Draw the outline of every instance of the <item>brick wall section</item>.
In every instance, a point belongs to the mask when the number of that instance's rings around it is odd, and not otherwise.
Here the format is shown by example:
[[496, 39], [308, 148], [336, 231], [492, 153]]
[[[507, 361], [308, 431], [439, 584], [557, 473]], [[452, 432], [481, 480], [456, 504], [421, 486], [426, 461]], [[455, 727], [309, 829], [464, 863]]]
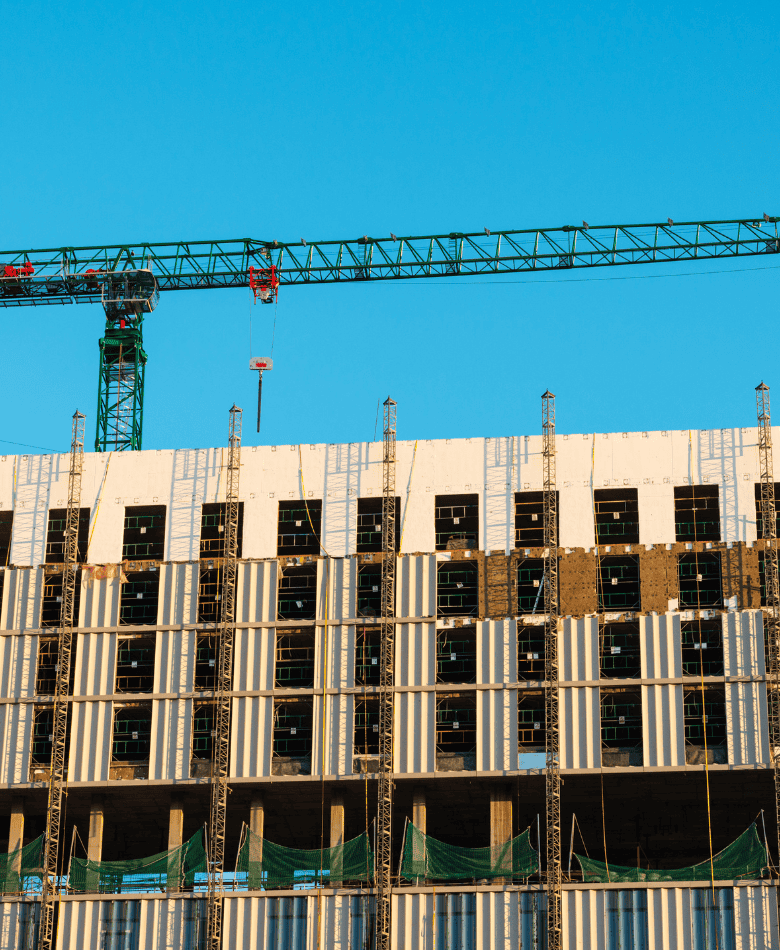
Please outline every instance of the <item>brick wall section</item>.
[[639, 549], [639, 562], [641, 609], [644, 613], [653, 612], [663, 613], [667, 611], [669, 600], [677, 599], [679, 595], [677, 556], [664, 548], [659, 547], [648, 550]]
[[576, 548], [570, 553], [563, 554], [559, 562], [559, 581], [560, 613], [565, 616], [580, 616], [597, 612], [597, 560], [594, 554], [582, 548]]
[[485, 570], [487, 597], [486, 618], [502, 618], [514, 613], [511, 603], [510, 594], [511, 589], [510, 580], [510, 557], [501, 552], [489, 554], [485, 561]]

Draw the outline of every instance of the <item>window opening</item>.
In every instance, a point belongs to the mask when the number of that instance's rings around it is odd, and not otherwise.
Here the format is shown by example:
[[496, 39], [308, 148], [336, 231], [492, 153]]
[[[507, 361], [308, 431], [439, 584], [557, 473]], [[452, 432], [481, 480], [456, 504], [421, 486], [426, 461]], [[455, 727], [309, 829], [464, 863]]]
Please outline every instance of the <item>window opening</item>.
[[479, 599], [479, 576], [477, 563], [473, 561], [446, 561], [438, 565], [437, 576], [437, 606], [438, 616], [474, 616], [478, 615]]
[[544, 627], [540, 624], [526, 624], [519, 622], [517, 627], [518, 673], [519, 680], [544, 680], [545, 648]]
[[462, 495], [437, 495], [435, 502], [435, 534], [436, 550], [445, 550], [469, 548], [478, 548], [479, 515], [478, 510], [478, 494], [464, 494]]
[[477, 653], [476, 632], [474, 628], [461, 627], [452, 629], [446, 628], [437, 631], [437, 672], [436, 683], [475, 683], [477, 671]]
[[322, 508], [322, 500], [312, 500], [302, 501], [279, 501], [277, 555], [300, 555], [304, 554], [319, 555], [320, 551]]
[[602, 555], [599, 559], [598, 587], [599, 611], [631, 611], [640, 609], [639, 557]]
[[[544, 547], [544, 507], [542, 491], [515, 492], [515, 548], [523, 548]], [[556, 504], [559, 499], [559, 494], [556, 490]]]
[[616, 766], [641, 766], [643, 762], [642, 739], [642, 712], [641, 691], [632, 689], [617, 689], [607, 690], [601, 689], [601, 723], [602, 763], [603, 767]]
[[[357, 526], [356, 549], [358, 553], [380, 552], [384, 551], [382, 529], [382, 497], [373, 497], [369, 498], [359, 498], [357, 504]], [[400, 528], [402, 519], [399, 515], [401, 510], [400, 505], [400, 497], [396, 496], [396, 524], [395, 528], [396, 536], [395, 546], [397, 551], [400, 546]]]
[[148, 763], [150, 750], [152, 709], [151, 703], [120, 705], [115, 703], [114, 714], [112, 752], [112, 761], [127, 763]]
[[307, 897], [286, 897], [284, 898], [266, 898], [268, 913], [268, 923], [267, 950], [305, 950], [307, 930]]
[[517, 608], [518, 614], [544, 614], [544, 597], [543, 593], [544, 559], [528, 558], [517, 561]]
[[4, 510], [0, 512], [0, 567], [5, 567], [9, 564], [12, 533], [13, 515], [13, 511]]
[[436, 719], [436, 766], [438, 770], [473, 770], [476, 766], [476, 697], [472, 694], [437, 694]]
[[[45, 574], [44, 579], [40, 626], [44, 628], [60, 627], [62, 607], [63, 575], [59, 574]], [[80, 606], [81, 584], [81, 571], [77, 570], [75, 587], [74, 606], [74, 625], [78, 625]]]
[[115, 692], [120, 693], [134, 693], [153, 692], [154, 682], [155, 638], [151, 637], [122, 637], [118, 642]]
[[128, 573], [126, 582], [121, 585], [120, 610], [120, 625], [156, 625], [158, 612], [159, 588], [159, 572], [154, 571]]
[[361, 625], [356, 627], [356, 649], [355, 672], [355, 683], [359, 686], [379, 685], [380, 675], [381, 631], [377, 627], [366, 627]]
[[678, 560], [679, 582], [679, 601], [681, 607], [708, 608], [722, 606], [721, 569], [721, 561], [718, 553], [708, 552], [694, 552], [680, 555]]
[[197, 762], [211, 762], [213, 758], [213, 750], [215, 734], [215, 705], [211, 702], [199, 702], [194, 704], [193, 712], [192, 751], [191, 759]]
[[476, 893], [448, 893], [435, 895], [436, 906], [435, 911], [436, 941], [436, 950], [476, 950]]
[[703, 691], [701, 687], [684, 690], [684, 723], [686, 750], [686, 763], [691, 764], [704, 764], [705, 734], [706, 738], [708, 764], [727, 763], [726, 715], [725, 694], [723, 688], [705, 686]]
[[315, 657], [315, 639], [313, 631], [301, 630], [276, 630], [276, 651], [275, 688], [306, 689], [314, 687]]
[[207, 633], [198, 633], [196, 637], [196, 654], [194, 688], [198, 690], [215, 690], [216, 684], [217, 639], [215, 635]]
[[312, 751], [312, 739], [313, 709], [312, 700], [308, 699], [275, 699], [274, 704], [274, 719], [273, 758], [309, 759]]
[[379, 699], [371, 697], [358, 697], [355, 700], [354, 733], [354, 755], [359, 756], [377, 756], [379, 752]]
[[[764, 538], [763, 520], [761, 510], [761, 483], [755, 483], [755, 508], [756, 514], [757, 536], [760, 540]], [[776, 537], [780, 535], [780, 507], [776, 507]], [[774, 483], [774, 495], [775, 499], [780, 499], [780, 483]], [[2, 543], [0, 540], [0, 555], [2, 552]]]
[[129, 901], [109, 901], [101, 902], [101, 937], [100, 950], [137, 950], [139, 942], [140, 922], [140, 902], [136, 900]]
[[544, 756], [546, 749], [545, 743], [546, 731], [546, 714], [544, 694], [542, 691], [522, 689], [518, 691], [518, 728], [519, 768], [545, 768]]
[[637, 678], [641, 676], [641, 657], [639, 624], [634, 622], [604, 624], [600, 629], [602, 636], [600, 647], [600, 669], [602, 678]]
[[[38, 637], [38, 653], [36, 663], [36, 678], [35, 693], [40, 696], [54, 696], [56, 691], [56, 679], [59, 663], [59, 646], [58, 637], [42, 635]], [[69, 695], [72, 695], [75, 682], [77, 639], [74, 635], [71, 650], [71, 659], [69, 683]]]
[[199, 572], [198, 595], [198, 623], [216, 623], [220, 620], [222, 585], [222, 571], [218, 568], [201, 566]]
[[720, 541], [720, 522], [719, 489], [717, 485], [692, 485], [688, 486], [675, 486], [674, 491], [676, 538], [677, 542], [712, 541]]
[[[225, 541], [226, 503], [225, 502], [202, 504], [200, 550], [200, 558], [220, 558], [225, 556]], [[242, 558], [243, 519], [244, 503], [239, 501], [237, 537], [237, 557]]]
[[724, 658], [722, 632], [722, 625], [720, 621], [682, 621], [681, 630], [683, 676], [722, 676], [724, 672]]
[[[50, 509], [48, 517], [45, 559], [45, 563], [64, 563], [65, 557], [65, 533], [67, 513], [67, 509]], [[88, 547], [90, 512], [90, 508], [79, 508], [79, 518], [77, 548], [77, 563], [85, 563]]]
[[166, 505], [154, 505], [152, 506], [126, 506], [125, 510], [122, 555], [122, 560], [155, 560], [162, 561], [164, 557]]
[[33, 731], [31, 753], [31, 764], [46, 767], [51, 766], [54, 724], [54, 710], [52, 705], [35, 705], [33, 717]]
[[381, 617], [381, 588], [382, 564], [366, 564], [358, 566], [357, 593], [357, 615], [361, 617]]
[[299, 567], [280, 566], [278, 587], [277, 620], [314, 620], [316, 615], [316, 590], [317, 568], [316, 561]]
[[626, 488], [624, 489], [594, 489], [595, 513], [597, 540], [598, 545], [623, 544], [639, 544], [638, 494], [636, 488]]

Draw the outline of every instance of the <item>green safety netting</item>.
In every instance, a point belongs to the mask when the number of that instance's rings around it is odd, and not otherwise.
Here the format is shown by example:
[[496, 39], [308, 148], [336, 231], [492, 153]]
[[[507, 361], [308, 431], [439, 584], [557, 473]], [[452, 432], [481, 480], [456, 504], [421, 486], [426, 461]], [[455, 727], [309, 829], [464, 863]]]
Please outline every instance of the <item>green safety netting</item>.
[[768, 865], [768, 857], [766, 849], [759, 839], [755, 822], [741, 836], [713, 857], [712, 865], [709, 859], [695, 865], [673, 870], [648, 869], [608, 864], [574, 854], [582, 869], [584, 882], [593, 883], [650, 882], [665, 881], [698, 881], [714, 879], [719, 881], [760, 878], [762, 872]]
[[446, 844], [419, 831], [413, 824], [409, 823], [406, 828], [400, 876], [411, 881], [418, 878], [432, 880], [468, 880], [500, 877], [525, 878], [538, 871], [538, 854], [530, 845], [530, 828], [501, 846], [478, 848], [468, 848]]
[[301, 850], [282, 846], [269, 841], [247, 829], [245, 839], [239, 852], [236, 884], [245, 884], [250, 889], [291, 887], [301, 885], [327, 885], [334, 882], [357, 881], [367, 882], [373, 880], [374, 864], [373, 853], [366, 833], [341, 845], [322, 849]]
[[146, 858], [132, 860], [95, 862], [84, 858], [72, 857], [68, 878], [68, 888], [75, 892], [124, 893], [160, 890], [177, 890], [194, 885], [197, 874], [207, 874], [207, 863], [202, 830], [181, 846]]
[[43, 835], [26, 845], [10, 853], [0, 854], [0, 894], [15, 894], [39, 888], [42, 875], [43, 845], [44, 841]]

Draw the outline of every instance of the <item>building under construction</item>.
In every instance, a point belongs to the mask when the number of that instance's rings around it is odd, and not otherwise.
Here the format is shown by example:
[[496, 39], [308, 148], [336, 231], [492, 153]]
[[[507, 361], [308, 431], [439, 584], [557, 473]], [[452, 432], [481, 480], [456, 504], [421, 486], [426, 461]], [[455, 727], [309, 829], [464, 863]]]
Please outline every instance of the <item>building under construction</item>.
[[[740, 950], [778, 947], [776, 790], [766, 672], [777, 669], [777, 579], [776, 522], [767, 413], [758, 428], [556, 435], [552, 394], [545, 394], [544, 435], [395, 442], [394, 405], [386, 404], [385, 443], [240, 447], [240, 427], [225, 448], [86, 454], [76, 438], [71, 455], [0, 457], [1, 723], [0, 812], [8, 822], [0, 948], [36, 948], [48, 899], [58, 948], [137, 950], [232, 948], [363, 950], [388, 945], [399, 950], [540, 950], [544, 948]], [[63, 746], [62, 801], [52, 798], [57, 741]], [[57, 848], [46, 847], [52, 808], [57, 808]], [[62, 657], [63, 628], [73, 633], [68, 659]], [[208, 921], [214, 903], [220, 904], [218, 929]]]

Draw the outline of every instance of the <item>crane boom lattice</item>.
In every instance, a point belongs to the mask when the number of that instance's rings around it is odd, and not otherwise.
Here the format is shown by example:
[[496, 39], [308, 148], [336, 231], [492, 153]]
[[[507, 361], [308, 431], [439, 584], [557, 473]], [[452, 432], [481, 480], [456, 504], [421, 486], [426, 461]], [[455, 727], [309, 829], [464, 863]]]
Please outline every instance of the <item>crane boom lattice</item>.
[[79, 619], [74, 616], [76, 586], [78, 575], [78, 537], [83, 465], [85, 416], [77, 411], [73, 417], [68, 486], [68, 498], [64, 539], [64, 557], [62, 583], [62, 594], [53, 716], [52, 751], [43, 863], [43, 874], [41, 904], [41, 917], [38, 946], [39, 950], [54, 950], [54, 920], [58, 890], [58, 877], [64, 801], [67, 791], [66, 753], [68, 716], [68, 699], [72, 650], [73, 628]]

